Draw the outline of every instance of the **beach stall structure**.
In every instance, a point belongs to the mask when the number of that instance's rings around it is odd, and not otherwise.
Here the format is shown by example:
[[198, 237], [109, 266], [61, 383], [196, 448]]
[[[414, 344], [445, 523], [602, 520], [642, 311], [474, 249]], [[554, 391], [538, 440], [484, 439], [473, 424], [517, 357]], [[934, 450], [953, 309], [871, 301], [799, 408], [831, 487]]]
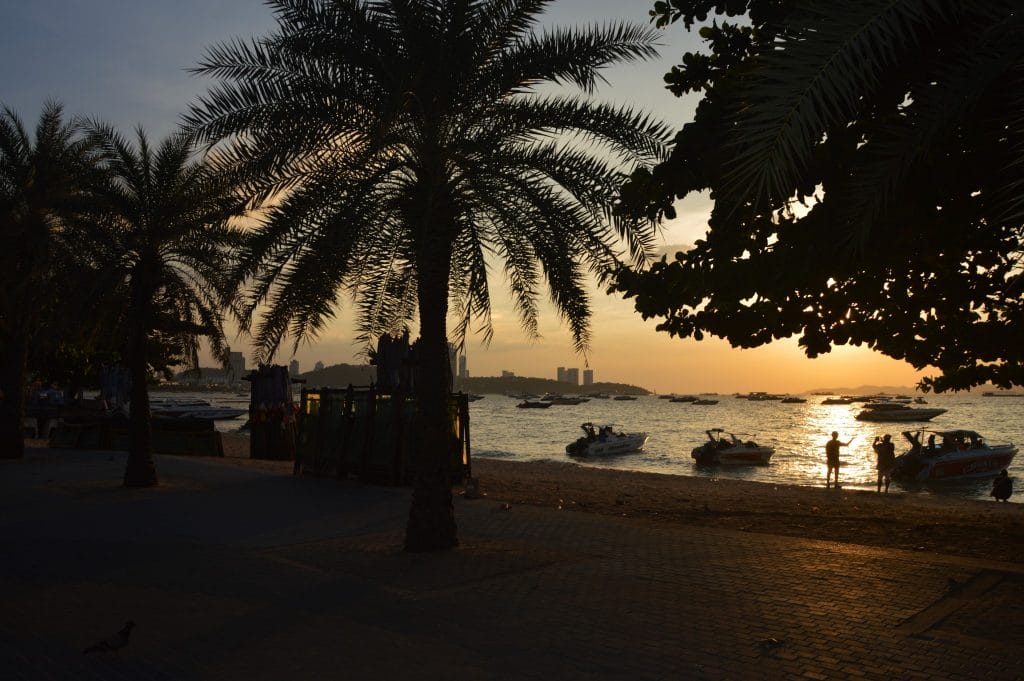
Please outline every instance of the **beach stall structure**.
[[[297, 441], [294, 473], [343, 478], [353, 476], [372, 482], [397, 485], [411, 484], [415, 477], [417, 456], [421, 450], [415, 434], [417, 412], [415, 399], [410, 393], [400, 390], [385, 390], [375, 386], [357, 387], [351, 385], [346, 388], [315, 388], [302, 390], [297, 423]], [[452, 481], [461, 481], [471, 475], [468, 395], [461, 393], [449, 394], [449, 429], [448, 446]]]
[[279, 365], [262, 365], [242, 379], [250, 382], [249, 428], [250, 432], [250, 459], [289, 460], [296, 459], [296, 419], [299, 408], [293, 399], [292, 382], [302, 382], [291, 378], [287, 367]]

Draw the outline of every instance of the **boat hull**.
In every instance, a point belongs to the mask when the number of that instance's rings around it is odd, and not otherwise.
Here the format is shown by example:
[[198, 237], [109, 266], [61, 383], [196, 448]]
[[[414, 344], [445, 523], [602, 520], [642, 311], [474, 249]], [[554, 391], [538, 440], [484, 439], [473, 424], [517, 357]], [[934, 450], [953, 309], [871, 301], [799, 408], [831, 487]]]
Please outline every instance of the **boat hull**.
[[862, 421], [916, 422], [926, 421], [948, 411], [940, 408], [932, 408], [920, 409], [908, 407], [904, 409], [866, 409], [857, 414], [856, 419]]
[[519, 408], [535, 408], [542, 409], [551, 407], [553, 403], [548, 402], [533, 401], [527, 400], [515, 405]]
[[1014, 445], [1000, 445], [993, 447], [984, 447], [944, 453], [936, 456], [929, 456], [927, 450], [919, 452], [909, 452], [898, 457], [891, 476], [896, 480], [913, 481], [934, 481], [991, 477], [1009, 466], [1018, 451]]
[[773, 448], [766, 447], [741, 445], [724, 448], [717, 448], [707, 445], [693, 449], [691, 455], [698, 464], [725, 465], [765, 465], [769, 463], [774, 452]]
[[612, 436], [603, 441], [598, 440], [588, 441], [584, 437], [565, 447], [568, 455], [585, 457], [623, 454], [642, 450], [648, 439], [648, 433], [627, 433], [620, 436]]

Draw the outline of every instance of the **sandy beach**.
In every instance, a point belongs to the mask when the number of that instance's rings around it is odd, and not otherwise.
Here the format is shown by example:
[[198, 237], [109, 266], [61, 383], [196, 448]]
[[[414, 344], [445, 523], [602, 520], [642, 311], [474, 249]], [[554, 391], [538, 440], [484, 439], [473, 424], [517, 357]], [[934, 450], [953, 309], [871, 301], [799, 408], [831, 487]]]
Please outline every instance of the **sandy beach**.
[[[632, 472], [585, 467], [570, 463], [531, 463], [475, 458], [472, 466], [484, 499], [515, 504], [526, 504], [595, 513], [641, 517], [656, 522], [709, 526], [752, 532], [774, 534], [1014, 562], [1024, 562], [1024, 505], [912, 494], [894, 489], [886, 495], [858, 490], [830, 489], [732, 480]], [[293, 463], [248, 460], [248, 440], [243, 436], [224, 434], [225, 464], [252, 466], [290, 474]]]
[[[522, 462], [474, 458], [472, 472], [479, 481], [481, 503], [496, 502], [533, 505], [593, 513], [638, 517], [658, 523], [671, 523], [725, 528], [748, 532], [784, 535], [1012, 562], [1024, 562], [1024, 505], [943, 497], [904, 492], [897, 489], [886, 494], [858, 490], [830, 489], [721, 479], [632, 472], [584, 467], [572, 463]], [[247, 436], [223, 434], [225, 457], [207, 460], [214, 463], [251, 467], [290, 476], [293, 462], [250, 460]]]

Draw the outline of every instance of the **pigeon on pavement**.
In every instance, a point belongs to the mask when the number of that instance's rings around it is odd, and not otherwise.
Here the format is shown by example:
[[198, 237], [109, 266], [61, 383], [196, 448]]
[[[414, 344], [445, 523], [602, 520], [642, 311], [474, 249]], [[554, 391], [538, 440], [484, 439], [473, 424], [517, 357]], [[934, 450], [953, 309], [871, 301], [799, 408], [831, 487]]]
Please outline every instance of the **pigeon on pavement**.
[[128, 645], [130, 636], [132, 629], [136, 626], [134, 621], [128, 621], [120, 631], [114, 635], [104, 639], [84, 649], [82, 654], [87, 654], [101, 652], [117, 652]]

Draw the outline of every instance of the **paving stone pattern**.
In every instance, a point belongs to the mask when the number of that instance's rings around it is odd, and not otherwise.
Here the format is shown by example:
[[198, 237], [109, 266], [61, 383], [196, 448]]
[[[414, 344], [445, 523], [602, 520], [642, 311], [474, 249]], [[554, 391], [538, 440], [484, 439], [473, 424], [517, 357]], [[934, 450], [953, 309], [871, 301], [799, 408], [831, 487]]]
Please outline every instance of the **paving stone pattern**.
[[[456, 500], [462, 546], [453, 552], [408, 555], [401, 550], [409, 490], [282, 476], [183, 458], [158, 457], [162, 486], [155, 491], [118, 488], [124, 465], [123, 453], [40, 450], [21, 461], [0, 463], [0, 678], [7, 679], [625, 679], [1024, 679], [1024, 566], [520, 506], [505, 510], [496, 500]], [[116, 631], [130, 618], [138, 623], [130, 645], [120, 653], [82, 655], [82, 648]]]

